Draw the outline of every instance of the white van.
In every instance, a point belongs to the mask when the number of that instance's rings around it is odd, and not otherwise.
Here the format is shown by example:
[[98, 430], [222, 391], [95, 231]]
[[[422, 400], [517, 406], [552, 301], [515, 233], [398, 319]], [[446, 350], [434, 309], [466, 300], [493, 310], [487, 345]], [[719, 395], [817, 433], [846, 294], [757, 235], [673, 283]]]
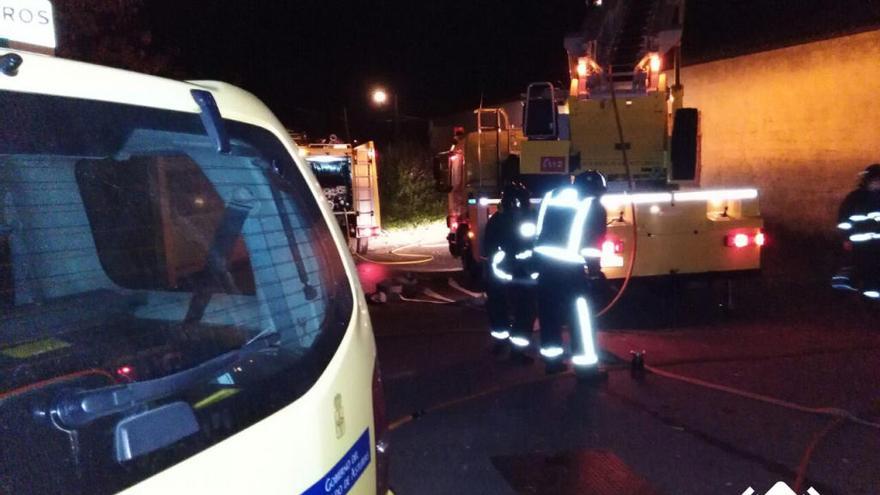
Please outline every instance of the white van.
[[387, 492], [387, 455], [376, 349], [364, 298], [346, 245], [318, 185], [283, 126], [255, 96], [234, 87], [212, 82], [184, 83], [0, 47], [0, 493], [131, 494], [149, 493], [370, 494]]

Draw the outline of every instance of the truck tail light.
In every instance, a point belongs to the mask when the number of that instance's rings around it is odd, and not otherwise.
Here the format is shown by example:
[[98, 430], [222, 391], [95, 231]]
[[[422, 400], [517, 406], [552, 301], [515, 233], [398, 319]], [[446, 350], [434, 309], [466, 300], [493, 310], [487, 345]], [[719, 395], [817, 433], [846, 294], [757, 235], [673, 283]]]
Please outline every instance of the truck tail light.
[[741, 248], [752, 246], [763, 247], [766, 243], [766, 235], [761, 231], [753, 234], [744, 232], [740, 232], [730, 233], [726, 236], [725, 243], [728, 247]]
[[601, 245], [601, 256], [600, 263], [602, 268], [619, 267], [624, 267], [624, 259], [622, 255], [624, 246], [622, 240], [614, 236], [608, 235]]
[[754, 237], [754, 244], [760, 247], [764, 246], [766, 242], [766, 237], [764, 233], [762, 232], [758, 232]]
[[739, 248], [743, 248], [749, 245], [749, 236], [743, 233], [739, 233], [732, 236], [729, 236], [728, 245], [734, 247]]
[[390, 472], [390, 456], [389, 443], [386, 437], [387, 431], [387, 422], [383, 386], [378, 358], [375, 363], [372, 384], [372, 393], [375, 446], [377, 495], [384, 495], [389, 491], [390, 487], [389, 470]]

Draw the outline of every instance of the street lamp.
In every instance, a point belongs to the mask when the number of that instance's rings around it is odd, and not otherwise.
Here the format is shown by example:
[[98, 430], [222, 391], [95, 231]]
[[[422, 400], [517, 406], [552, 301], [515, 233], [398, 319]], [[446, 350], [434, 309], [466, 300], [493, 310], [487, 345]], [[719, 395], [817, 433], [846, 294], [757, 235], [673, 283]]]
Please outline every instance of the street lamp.
[[394, 134], [395, 138], [399, 138], [400, 132], [400, 128], [399, 124], [400, 120], [398, 104], [398, 98], [396, 93], [390, 93], [383, 88], [377, 87], [372, 92], [371, 97], [373, 102], [376, 106], [383, 107], [388, 103], [389, 99], [392, 99], [393, 109]]
[[388, 99], [388, 95], [386, 91], [382, 88], [378, 88], [373, 91], [372, 95], [372, 99], [375, 104], [379, 106], [383, 106], [387, 103]]

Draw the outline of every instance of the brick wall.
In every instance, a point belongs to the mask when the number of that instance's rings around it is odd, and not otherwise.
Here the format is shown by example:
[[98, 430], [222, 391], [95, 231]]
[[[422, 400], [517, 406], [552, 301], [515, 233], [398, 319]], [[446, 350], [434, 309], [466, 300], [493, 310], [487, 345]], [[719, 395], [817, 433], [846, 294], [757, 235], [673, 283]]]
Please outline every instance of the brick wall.
[[880, 161], [880, 30], [686, 67], [681, 72], [685, 88], [685, 106], [700, 108], [702, 117], [702, 186], [730, 186], [755, 185], [760, 189], [762, 211], [768, 222], [802, 234], [828, 234], [832, 232], [837, 208], [844, 195], [854, 186], [856, 173], [870, 163]]

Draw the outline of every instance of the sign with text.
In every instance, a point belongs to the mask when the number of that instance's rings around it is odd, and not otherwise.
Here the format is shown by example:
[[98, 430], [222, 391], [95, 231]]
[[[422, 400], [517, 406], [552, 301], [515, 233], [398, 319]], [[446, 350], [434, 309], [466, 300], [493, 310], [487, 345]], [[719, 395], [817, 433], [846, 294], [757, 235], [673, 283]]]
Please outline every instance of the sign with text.
[[350, 491], [371, 462], [369, 429], [367, 429], [344, 456], [340, 459], [334, 467], [317, 482], [302, 494], [304, 495], [345, 495]]
[[0, 40], [12, 43], [19, 43], [56, 49], [56, 37], [53, 14], [53, 6], [49, 0], [0, 0]]
[[540, 168], [541, 172], [558, 173], [563, 173], [567, 172], [566, 167], [566, 162], [565, 157], [557, 156], [542, 156], [540, 162]]

